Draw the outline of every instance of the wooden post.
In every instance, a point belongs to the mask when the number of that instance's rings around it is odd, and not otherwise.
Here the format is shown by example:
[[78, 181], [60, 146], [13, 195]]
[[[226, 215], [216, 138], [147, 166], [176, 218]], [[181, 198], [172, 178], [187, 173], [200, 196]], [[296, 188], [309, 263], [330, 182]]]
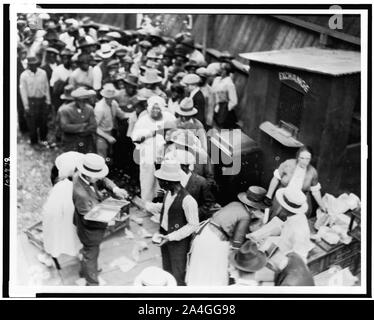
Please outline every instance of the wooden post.
[[206, 55], [207, 43], [208, 36], [209, 16], [210, 15], [204, 15], [204, 22], [203, 37], [202, 52], [205, 58]]

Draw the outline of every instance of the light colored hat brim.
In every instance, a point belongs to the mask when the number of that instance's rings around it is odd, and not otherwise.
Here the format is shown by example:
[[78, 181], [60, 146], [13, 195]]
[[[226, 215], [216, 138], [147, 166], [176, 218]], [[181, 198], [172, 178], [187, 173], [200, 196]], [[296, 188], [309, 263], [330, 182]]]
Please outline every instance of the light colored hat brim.
[[308, 208], [308, 205], [306, 201], [300, 208], [294, 208], [290, 206], [285, 202], [283, 197], [285, 189], [286, 188], [281, 188], [283, 189], [278, 189], [276, 193], [276, 198], [280, 205], [285, 209], [292, 213], [297, 214], [303, 214], [307, 212]]
[[198, 112], [199, 111], [195, 108], [192, 108], [191, 111], [184, 111], [179, 107], [177, 107], [175, 111], [178, 114], [184, 116], [192, 116], [197, 114]]
[[109, 169], [107, 165], [105, 164], [102, 170], [98, 172], [93, 172], [85, 169], [83, 165], [83, 158], [82, 161], [79, 162], [77, 166], [77, 169], [83, 174], [90, 177], [95, 178], [102, 178], [106, 177], [109, 172]]
[[117, 91], [112, 94], [106, 94], [104, 90], [101, 90], [100, 93], [102, 97], [107, 98], [113, 98], [117, 97], [118, 93]]
[[[177, 286], [177, 284], [175, 278], [170, 274], [165, 272], [165, 279], [166, 281], [164, 286]], [[133, 286], [146, 286], [148, 285], [144, 284], [144, 280], [142, 276], [142, 274], [139, 274], [134, 280]]]
[[176, 182], [180, 182], [182, 177], [181, 173], [177, 174], [170, 174], [166, 173], [160, 169], [154, 173], [155, 177], [163, 180]]
[[97, 52], [97, 55], [102, 58], [105, 59], [109, 58], [114, 55], [115, 51], [113, 48], [110, 52], [106, 53], [105, 54], [100, 51]]
[[149, 81], [149, 79], [145, 78], [147, 77], [141, 76], [139, 79], [139, 81], [146, 84], [150, 84], [162, 82], [163, 79], [161, 77], [157, 76], [156, 80], [155, 78], [154, 81]]
[[255, 272], [260, 270], [265, 267], [267, 260], [266, 262], [266, 257], [265, 255], [261, 255], [261, 257], [259, 257], [259, 261], [257, 265], [253, 266], [252, 268], [244, 267], [238, 264], [235, 258], [237, 253], [237, 251], [234, 251], [230, 253], [229, 258], [229, 262], [236, 268], [242, 271], [247, 272]]
[[60, 99], [65, 100], [71, 100], [71, 101], [75, 99], [71, 96], [66, 96], [65, 94], [61, 94], [63, 95], [60, 95]]
[[240, 201], [245, 204], [256, 209], [258, 209], [262, 210], [266, 208], [265, 204], [264, 204], [260, 202], [254, 202], [248, 199], [246, 193], [247, 192], [242, 192], [237, 195], [237, 196]]

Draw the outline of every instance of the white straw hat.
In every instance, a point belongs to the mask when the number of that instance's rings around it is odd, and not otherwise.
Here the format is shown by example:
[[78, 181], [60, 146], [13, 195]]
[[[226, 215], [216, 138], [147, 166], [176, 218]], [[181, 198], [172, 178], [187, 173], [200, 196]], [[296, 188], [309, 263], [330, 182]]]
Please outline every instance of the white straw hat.
[[179, 162], [173, 159], [167, 159], [162, 162], [161, 166], [162, 167], [153, 174], [158, 178], [163, 180], [176, 182], [181, 181], [182, 175], [183, 173], [181, 169], [180, 164]]
[[291, 188], [281, 188], [277, 190], [276, 194], [276, 198], [282, 207], [292, 213], [297, 214], [301, 213], [305, 213], [308, 209], [307, 199], [304, 193], [300, 190], [295, 189]]
[[169, 273], [158, 267], [153, 266], [143, 269], [142, 272], [135, 278], [134, 282], [134, 286], [177, 286], [177, 284], [175, 278]]
[[79, 171], [85, 175], [86, 175], [93, 178], [103, 178], [108, 174], [109, 170], [105, 162], [104, 158], [97, 154], [92, 153], [88, 153], [83, 156], [81, 161], [78, 163], [77, 167]]

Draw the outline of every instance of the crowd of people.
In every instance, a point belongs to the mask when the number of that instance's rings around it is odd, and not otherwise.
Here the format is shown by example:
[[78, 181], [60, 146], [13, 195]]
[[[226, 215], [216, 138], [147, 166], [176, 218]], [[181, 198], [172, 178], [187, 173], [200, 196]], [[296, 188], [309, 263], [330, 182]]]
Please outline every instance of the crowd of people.
[[[296, 159], [285, 162], [275, 173], [268, 191], [254, 186], [238, 196], [238, 200], [222, 208], [216, 203], [214, 174], [209, 158], [206, 132], [211, 128], [232, 128], [236, 126], [235, 109], [238, 99], [232, 76], [233, 68], [230, 54], [223, 55], [220, 61], [207, 64], [205, 56], [196, 48], [192, 35], [185, 31], [172, 38], [162, 37], [160, 28], [149, 25], [134, 31], [113, 29], [93, 23], [89, 17], [77, 18], [45, 14], [40, 17], [43, 28], [35, 28], [28, 15], [19, 15], [17, 23], [18, 31], [18, 116], [20, 132], [29, 134], [31, 146], [41, 145], [48, 148], [59, 144], [63, 152], [56, 160], [54, 186], [44, 207], [45, 249], [47, 254], [40, 259], [44, 262], [63, 253], [81, 256], [82, 274], [88, 285], [99, 285], [98, 255], [106, 224], [85, 220], [84, 215], [103, 199], [99, 189], [106, 188], [119, 198], [129, 198], [129, 194], [106, 177], [112, 165], [124, 168], [126, 173], [139, 179], [141, 197], [147, 211], [158, 217], [163, 273], [155, 271], [143, 273], [149, 280], [136, 279], [136, 283], [165, 283], [154, 279], [159, 275], [175, 285], [229, 285], [231, 278], [260, 283], [272, 282], [276, 285], [314, 285], [306, 264], [306, 254], [308, 250], [308, 234], [305, 228], [307, 211], [310, 206], [310, 192], [322, 208], [317, 172], [310, 164], [312, 153], [308, 148], [300, 149]], [[272, 207], [269, 222], [251, 233], [250, 224], [268, 207]], [[64, 222], [60, 225], [56, 221], [57, 212], [64, 212]], [[70, 234], [69, 242], [64, 240]]]

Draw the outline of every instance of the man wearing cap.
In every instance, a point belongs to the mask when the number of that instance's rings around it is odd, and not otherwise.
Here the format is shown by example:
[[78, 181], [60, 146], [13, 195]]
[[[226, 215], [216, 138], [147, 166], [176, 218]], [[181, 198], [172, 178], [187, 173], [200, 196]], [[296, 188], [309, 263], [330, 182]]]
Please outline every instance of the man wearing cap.
[[198, 113], [198, 109], [194, 108], [193, 100], [190, 98], [184, 98], [177, 107], [175, 111], [178, 116], [178, 118], [176, 122], [177, 128], [190, 131], [200, 140], [202, 148], [207, 152], [207, 139], [204, 127], [202, 123], [196, 118], [195, 118]]
[[114, 98], [117, 96], [118, 92], [112, 83], [106, 83], [100, 93], [103, 98], [98, 102], [97, 102], [94, 110], [97, 126], [97, 138], [96, 143], [97, 153], [105, 159], [108, 155], [110, 145], [112, 145], [116, 142], [116, 138], [113, 136], [112, 131], [116, 126], [115, 122], [116, 118], [123, 119], [121, 120], [127, 119], [132, 116], [132, 117], [136, 116], [133, 113], [129, 114], [121, 110], [117, 102]]
[[84, 155], [83, 159], [77, 166], [78, 171], [73, 180], [73, 201], [75, 209], [74, 216], [74, 223], [77, 227], [78, 236], [83, 245], [82, 253], [83, 257], [81, 264], [81, 269], [80, 274], [86, 279], [87, 285], [91, 286], [99, 285], [98, 272], [98, 259], [101, 241], [102, 242], [107, 224], [105, 223], [87, 220], [84, 217], [92, 208], [103, 200], [103, 196], [98, 189], [104, 188], [114, 193], [115, 196], [121, 199], [129, 197], [126, 191], [117, 187], [113, 182], [106, 177], [109, 170], [103, 158], [97, 154], [89, 153]]
[[143, 200], [150, 201], [156, 196], [157, 182], [154, 176], [155, 164], [158, 159], [162, 157], [165, 142], [163, 134], [165, 129], [172, 124], [175, 123], [175, 117], [170, 113], [165, 111], [165, 100], [158, 96], [152, 96], [147, 101], [148, 104], [147, 111], [144, 115], [140, 115], [138, 120], [135, 124], [132, 135], [132, 139], [137, 145], [140, 155], [140, 178], [141, 196]]
[[193, 172], [193, 167], [195, 164], [196, 160], [194, 156], [191, 152], [184, 150], [176, 149], [172, 151], [165, 154], [165, 159], [174, 159], [180, 163], [182, 171], [181, 185], [185, 188], [192, 197], [197, 201], [199, 210], [199, 221], [201, 222], [211, 217], [210, 208], [214, 205], [215, 201], [214, 197], [210, 190], [210, 188], [205, 178]]
[[186, 85], [186, 90], [189, 95], [189, 96], [193, 101], [193, 105], [197, 110], [198, 111], [195, 117], [203, 124], [205, 124], [205, 99], [203, 94], [200, 89], [199, 85], [200, 81], [201, 80], [199, 76], [195, 74], [188, 74], [183, 77], [182, 82], [182, 83]]
[[95, 91], [86, 89], [82, 87], [77, 88], [70, 94], [74, 98], [73, 102], [65, 104], [58, 110], [60, 122], [60, 126], [63, 134], [62, 140], [63, 144], [63, 149], [66, 151], [77, 151], [82, 153], [93, 152], [95, 151], [94, 135], [96, 132], [97, 126], [94, 111], [92, 106], [88, 104], [88, 99], [96, 95]]
[[36, 57], [28, 57], [28, 68], [20, 75], [20, 92], [25, 112], [27, 118], [31, 144], [36, 144], [38, 141], [38, 127], [39, 129], [39, 136], [42, 143], [47, 145], [47, 135], [48, 131], [47, 122], [47, 117], [50, 110], [51, 103], [49, 82], [45, 71], [38, 67], [39, 61]]
[[91, 65], [90, 67], [90, 62], [92, 59], [91, 55], [85, 54], [80, 54], [78, 57], [77, 65], [78, 63], [78, 68], [73, 71], [69, 79], [69, 84], [73, 85], [75, 89], [76, 88], [83, 86], [90, 88], [93, 88], [94, 79], [93, 74], [93, 69]]
[[163, 269], [171, 274], [175, 277], [178, 286], [182, 286], [186, 285], [185, 280], [187, 257], [188, 250], [190, 245], [191, 235], [198, 227], [199, 222], [198, 213], [198, 206], [196, 201], [186, 190], [181, 184], [182, 174], [179, 163], [174, 160], [166, 160], [161, 164], [161, 168], [155, 172], [161, 188], [166, 191], [163, 203], [158, 205], [161, 211], [160, 222], [160, 227], [159, 231], [162, 238], [161, 247], [162, 261]]
[[108, 64], [115, 52], [112, 48], [109, 43], [106, 43], [102, 44], [100, 49], [97, 53], [103, 60], [99, 63], [93, 68], [93, 89], [97, 91], [101, 89], [104, 81], [109, 75]]

